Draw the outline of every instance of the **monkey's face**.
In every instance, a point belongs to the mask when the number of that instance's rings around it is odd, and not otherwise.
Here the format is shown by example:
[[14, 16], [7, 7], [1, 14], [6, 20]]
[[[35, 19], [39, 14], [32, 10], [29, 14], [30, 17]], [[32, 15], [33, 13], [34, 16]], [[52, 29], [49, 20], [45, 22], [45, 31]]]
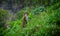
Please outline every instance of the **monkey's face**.
[[24, 15], [27, 16], [27, 14]]

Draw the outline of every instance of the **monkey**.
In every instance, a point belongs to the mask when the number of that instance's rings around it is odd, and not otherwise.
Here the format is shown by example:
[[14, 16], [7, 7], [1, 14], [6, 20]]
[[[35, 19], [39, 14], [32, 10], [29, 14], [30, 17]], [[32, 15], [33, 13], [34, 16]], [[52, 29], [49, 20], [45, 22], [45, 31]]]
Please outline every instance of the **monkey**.
[[28, 21], [28, 14], [29, 13], [25, 12], [22, 19], [23, 19], [22, 24], [23, 27], [25, 27]]

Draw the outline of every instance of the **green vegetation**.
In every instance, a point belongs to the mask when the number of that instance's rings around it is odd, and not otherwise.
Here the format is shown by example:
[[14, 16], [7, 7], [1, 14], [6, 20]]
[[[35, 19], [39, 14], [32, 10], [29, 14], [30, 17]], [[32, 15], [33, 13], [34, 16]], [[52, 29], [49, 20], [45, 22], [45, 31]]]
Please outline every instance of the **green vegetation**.
[[[8, 21], [10, 20], [7, 21], [8, 18], [10, 18], [11, 14], [9, 14], [7, 10], [0, 10], [0, 27], [1, 25], [1, 24], [6, 24], [6, 23], [11, 25], [12, 26], [8, 29], [4, 29], [6, 30], [2, 29], [3, 27], [0, 29], [0, 32], [2, 31], [4, 32], [0, 33], [1, 36], [2, 33], [3, 34], [5, 35], [3, 36], [60, 36], [59, 32], [60, 34], [60, 3], [59, 2], [55, 4], [47, 7], [43, 10], [45, 11], [40, 11], [40, 6], [30, 8], [28, 7], [25, 8], [16, 13], [16, 17], [14, 18], [17, 20], [13, 21]], [[27, 24], [25, 28], [22, 28], [22, 18], [24, 11], [26, 11], [27, 10], [29, 14], [28, 15], [29, 19]], [[34, 1], [35, 0], [33, 0], [33, 1]], [[5, 20], [5, 21], [4, 22], [4, 20]], [[2, 23], [2, 22], [3, 22], [4, 23]]]

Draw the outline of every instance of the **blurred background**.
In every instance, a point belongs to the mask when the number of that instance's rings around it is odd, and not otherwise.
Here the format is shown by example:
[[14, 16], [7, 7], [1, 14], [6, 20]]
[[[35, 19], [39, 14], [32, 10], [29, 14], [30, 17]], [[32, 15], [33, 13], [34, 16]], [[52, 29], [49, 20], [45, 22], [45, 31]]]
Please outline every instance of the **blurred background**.
[[[0, 0], [0, 36], [60, 36], [60, 0]], [[25, 11], [29, 12], [28, 13], [28, 22], [25, 28], [22, 28], [22, 21], [23, 23], [22, 18]]]

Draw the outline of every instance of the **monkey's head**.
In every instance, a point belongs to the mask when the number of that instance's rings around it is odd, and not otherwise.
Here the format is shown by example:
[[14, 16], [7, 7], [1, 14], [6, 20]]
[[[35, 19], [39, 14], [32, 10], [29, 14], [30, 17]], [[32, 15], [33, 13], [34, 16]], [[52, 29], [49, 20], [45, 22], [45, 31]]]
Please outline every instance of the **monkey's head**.
[[24, 13], [25, 16], [27, 14], [28, 16], [28, 12], [26, 10]]

